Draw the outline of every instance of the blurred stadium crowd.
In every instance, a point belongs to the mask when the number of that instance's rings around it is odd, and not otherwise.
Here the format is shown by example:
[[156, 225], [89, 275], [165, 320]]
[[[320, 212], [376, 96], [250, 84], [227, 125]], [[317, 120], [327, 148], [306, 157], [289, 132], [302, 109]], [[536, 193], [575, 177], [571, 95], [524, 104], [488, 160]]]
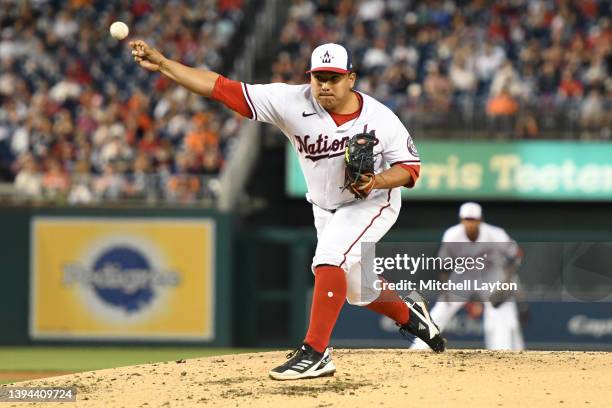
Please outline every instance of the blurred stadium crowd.
[[612, 122], [612, 49], [611, 2], [592, 0], [416, 0], [320, 0], [316, 1], [294, 0], [280, 38], [282, 49], [274, 66], [273, 81], [303, 82], [312, 48], [323, 42], [340, 42], [352, 50], [354, 65], [358, 74], [357, 88], [383, 101], [399, 114], [412, 131], [426, 129], [428, 137], [438, 130], [442, 137], [582, 138], [589, 139], [609, 139]]
[[[79, 203], [130, 198], [188, 203], [214, 196], [219, 184], [216, 177], [230, 153], [242, 120], [224, 108], [180, 89], [161, 76], [153, 76], [135, 65], [125, 44], [110, 38], [107, 28], [113, 20], [122, 20], [130, 26], [132, 34], [162, 48], [168, 56], [190, 65], [221, 70], [223, 48], [231, 48], [232, 37], [243, 19], [243, 0], [135, 1], [58, 0], [0, 1], [0, 180], [13, 181], [22, 195]], [[272, 65], [272, 81], [304, 83], [311, 50], [321, 42], [341, 42], [353, 51], [359, 89], [378, 98], [399, 114], [416, 137], [557, 138], [610, 139], [612, 124], [612, 51], [611, 2], [607, 0], [429, 0], [293, 0], [279, 35], [278, 54]]]
[[133, 64], [128, 46], [111, 38], [107, 28], [115, 20], [125, 21], [138, 36], [162, 47], [168, 56], [194, 66], [221, 67], [220, 49], [227, 46], [242, 17], [240, 1], [191, 1], [173, 2], [140, 0], [117, 2], [77, 0], [67, 1], [0, 2], [0, 180], [14, 180], [17, 190], [28, 197], [80, 203], [129, 198], [178, 202], [190, 202], [215, 195], [216, 177], [227, 155], [240, 121], [226, 109], [174, 86], [162, 76], [154, 76]]

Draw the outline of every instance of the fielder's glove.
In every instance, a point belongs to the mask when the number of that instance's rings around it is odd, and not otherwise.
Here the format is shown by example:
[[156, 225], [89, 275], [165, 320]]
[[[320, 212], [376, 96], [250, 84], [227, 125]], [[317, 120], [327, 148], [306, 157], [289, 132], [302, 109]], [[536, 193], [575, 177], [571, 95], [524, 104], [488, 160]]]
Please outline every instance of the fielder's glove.
[[377, 140], [373, 133], [360, 133], [353, 136], [349, 141], [345, 151], [345, 181], [343, 190], [348, 189], [354, 194], [357, 199], [365, 199], [373, 189], [375, 179], [374, 170], [374, 156], [373, 149]]
[[511, 297], [514, 295], [511, 291], [497, 290], [491, 294], [489, 298], [489, 300], [494, 308], [498, 308], [500, 306], [505, 302]]

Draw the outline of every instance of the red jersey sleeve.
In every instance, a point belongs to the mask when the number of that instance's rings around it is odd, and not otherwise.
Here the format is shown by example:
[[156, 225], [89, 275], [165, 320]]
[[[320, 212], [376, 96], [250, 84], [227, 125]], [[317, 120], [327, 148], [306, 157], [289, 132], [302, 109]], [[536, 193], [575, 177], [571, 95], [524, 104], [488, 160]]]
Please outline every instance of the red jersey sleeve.
[[220, 102], [230, 109], [247, 118], [252, 118], [252, 113], [243, 92], [241, 83], [237, 81], [231, 80], [220, 75], [219, 76], [215, 83], [211, 97], [212, 99]]

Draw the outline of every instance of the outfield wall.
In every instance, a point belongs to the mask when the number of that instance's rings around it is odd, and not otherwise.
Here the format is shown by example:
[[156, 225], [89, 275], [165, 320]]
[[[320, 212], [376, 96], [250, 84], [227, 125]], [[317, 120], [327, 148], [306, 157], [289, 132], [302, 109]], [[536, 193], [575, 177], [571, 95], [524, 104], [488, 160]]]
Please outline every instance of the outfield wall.
[[[316, 242], [314, 228], [234, 228], [232, 216], [198, 209], [7, 208], [0, 208], [0, 247], [3, 254], [0, 319], [0, 344], [101, 343], [138, 343], [286, 347], [302, 340], [309, 319], [309, 290], [313, 281], [310, 265]], [[612, 303], [548, 303], [532, 304], [532, 317], [525, 329], [526, 343], [531, 348], [612, 349]], [[364, 309], [348, 306], [343, 311], [334, 334], [335, 345], [402, 346], [395, 329]], [[509, 229], [509, 233], [519, 241], [541, 240], [560, 241], [609, 241], [610, 231]], [[481, 346], [482, 323], [460, 312], [448, 335], [458, 345]], [[438, 229], [393, 229], [384, 240], [390, 242], [436, 242], [441, 234]]]
[[[310, 265], [316, 242], [316, 236], [313, 228], [260, 228], [240, 234], [241, 246], [241, 268], [236, 270], [236, 280], [238, 284], [237, 304], [236, 308], [245, 324], [241, 326], [240, 345], [268, 347], [287, 346], [301, 342], [307, 327], [311, 292], [303, 290], [304, 286], [311, 287], [313, 280]], [[530, 312], [523, 328], [527, 348], [535, 349], [612, 350], [612, 302], [542, 301], [528, 303]], [[397, 329], [391, 321], [362, 308], [345, 304], [333, 333], [333, 344], [337, 347], [347, 346], [362, 347], [406, 347], [406, 340], [399, 336]], [[523, 229], [508, 229], [509, 233], [521, 244], [534, 240], [557, 242], [594, 241], [609, 242], [610, 231], [573, 231]], [[450, 324], [445, 335], [450, 339], [452, 347], [483, 347], [483, 326], [481, 317], [471, 318], [463, 309]], [[398, 230], [392, 230], [383, 240], [387, 242], [438, 242], [441, 231], [433, 229]], [[532, 269], [529, 273], [539, 273]]]

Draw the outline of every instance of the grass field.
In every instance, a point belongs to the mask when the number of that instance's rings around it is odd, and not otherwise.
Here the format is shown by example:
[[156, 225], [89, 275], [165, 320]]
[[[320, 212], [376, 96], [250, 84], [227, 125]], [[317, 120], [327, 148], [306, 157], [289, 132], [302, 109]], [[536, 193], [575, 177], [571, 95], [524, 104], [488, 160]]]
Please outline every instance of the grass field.
[[47, 375], [57, 375], [140, 364], [145, 363], [175, 360], [218, 355], [253, 352], [260, 350], [250, 349], [175, 347], [170, 348], [166, 347], [37, 347], [0, 347], [0, 384], [4, 384]]

